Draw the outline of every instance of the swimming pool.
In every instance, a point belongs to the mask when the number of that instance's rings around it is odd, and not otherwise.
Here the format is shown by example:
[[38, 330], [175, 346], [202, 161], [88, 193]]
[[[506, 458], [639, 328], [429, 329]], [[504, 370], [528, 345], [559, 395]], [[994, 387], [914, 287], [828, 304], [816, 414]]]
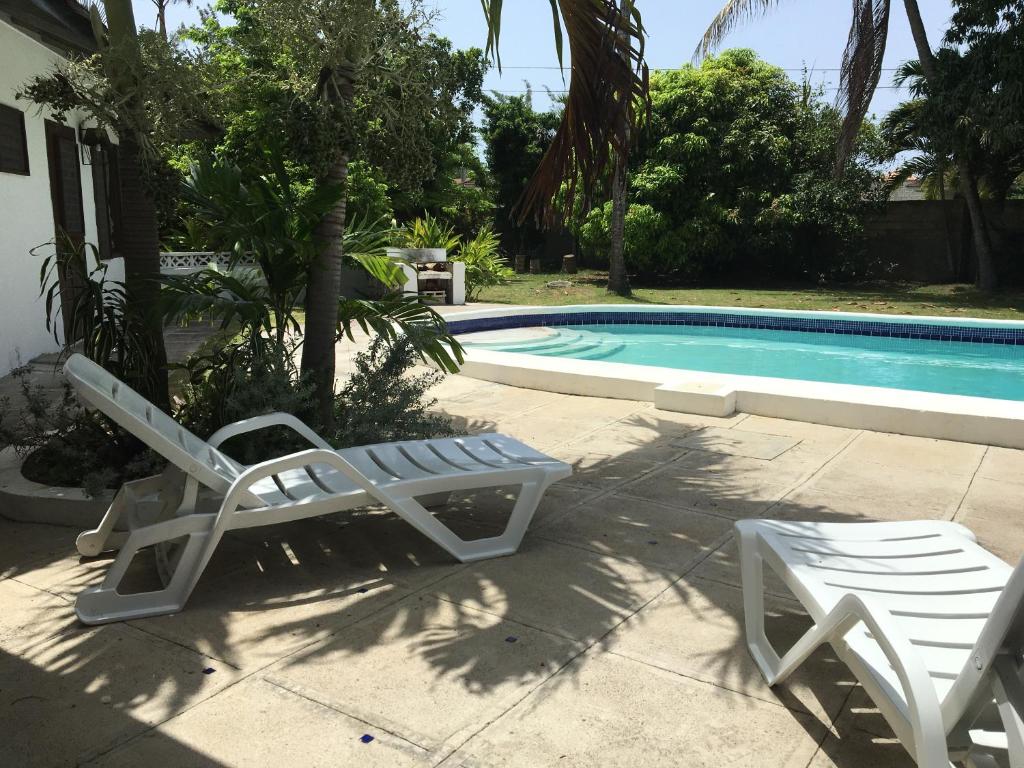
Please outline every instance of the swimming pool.
[[1024, 323], [956, 317], [921, 317], [687, 306], [579, 305], [564, 307], [503, 307], [463, 310], [447, 316], [448, 327], [467, 349], [462, 375], [516, 386], [571, 394], [652, 402], [656, 409], [721, 418], [743, 413], [855, 428], [1024, 448]]
[[468, 346], [517, 353], [742, 375], [827, 382], [1024, 401], [1024, 345], [954, 341], [734, 327], [640, 324], [614, 325], [572, 325], [547, 329], [549, 333], [532, 339], [466, 342]]

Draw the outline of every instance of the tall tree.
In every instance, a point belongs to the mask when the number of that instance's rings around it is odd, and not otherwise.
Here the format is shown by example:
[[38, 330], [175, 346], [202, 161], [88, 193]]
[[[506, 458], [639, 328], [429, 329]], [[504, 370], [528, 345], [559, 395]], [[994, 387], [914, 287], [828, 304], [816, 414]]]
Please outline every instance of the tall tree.
[[531, 177], [548, 148], [558, 125], [559, 115], [553, 111], [539, 112], [533, 108], [532, 94], [528, 89], [525, 95], [505, 96], [499, 94], [484, 98], [481, 132], [488, 169], [494, 182], [497, 208], [497, 228], [502, 234], [505, 247], [522, 254], [538, 245], [542, 240], [542, 231], [533, 220], [520, 221], [513, 212]]
[[[845, 111], [844, 123], [837, 146], [835, 172], [841, 174], [881, 76], [891, 10], [891, 0], [853, 0], [853, 17], [842, 65], [838, 101]], [[958, 154], [956, 160], [960, 190], [969, 211], [978, 266], [977, 283], [982, 290], [992, 290], [998, 285], [988, 230], [978, 192], [976, 179], [966, 157]], [[706, 56], [744, 19], [765, 13], [777, 4], [778, 0], [728, 0], [706, 31], [695, 53], [696, 59]], [[904, 0], [904, 6], [924, 76], [932, 92], [937, 94], [941, 86], [935, 55], [930, 45], [917, 0]]]
[[[252, 125], [253, 106], [241, 112], [242, 134], [286, 136], [288, 156], [308, 168], [318, 188], [346, 186], [350, 162], [366, 144], [378, 143], [390, 147], [389, 167], [421, 170], [431, 165], [428, 123], [435, 116], [429, 107], [436, 94], [430, 80], [426, 39], [431, 18], [417, 2], [403, 3], [398, 0], [313, 0], [299, 4], [291, 0], [224, 0], [217, 9], [233, 14], [238, 27], [214, 32], [234, 39], [240, 46], [228, 51], [227, 68], [246, 62], [237, 80], [240, 95], [253, 100], [264, 113], [256, 125]], [[339, 330], [339, 304], [348, 197], [343, 192], [315, 230], [319, 250], [309, 270], [306, 289], [306, 313], [301, 360], [302, 371], [314, 385], [319, 419], [329, 429], [333, 416], [336, 342]], [[216, 26], [215, 20], [207, 16], [207, 27]]]
[[[610, 251], [609, 290], [627, 296], [630, 290], [624, 260], [623, 237], [631, 140], [638, 113], [649, 108], [648, 69], [644, 61], [644, 31], [641, 16], [633, 0], [550, 0], [558, 60], [563, 62], [563, 23], [568, 40], [572, 65], [570, 83], [562, 119], [549, 148], [537, 168], [518, 206], [521, 219], [533, 214], [549, 223], [573, 210], [576, 197], [581, 194], [586, 209], [595, 191], [611, 172], [613, 205], [612, 240]], [[488, 31], [487, 51], [493, 54], [500, 70], [499, 43], [502, 0], [482, 0]]]
[[121, 98], [112, 126], [118, 135], [122, 204], [121, 250], [124, 256], [126, 301], [128, 306], [138, 311], [141, 319], [148, 327], [149, 344], [152, 350], [152, 371], [137, 371], [132, 383], [150, 400], [165, 410], [170, 408], [162, 318], [154, 310], [159, 295], [160, 249], [156, 205], [144, 175], [144, 146], [148, 139], [147, 128], [150, 124], [142, 94], [143, 65], [131, 0], [104, 0], [106, 19], [106, 35], [93, 8], [94, 27], [100, 46], [101, 62], [112, 92]]

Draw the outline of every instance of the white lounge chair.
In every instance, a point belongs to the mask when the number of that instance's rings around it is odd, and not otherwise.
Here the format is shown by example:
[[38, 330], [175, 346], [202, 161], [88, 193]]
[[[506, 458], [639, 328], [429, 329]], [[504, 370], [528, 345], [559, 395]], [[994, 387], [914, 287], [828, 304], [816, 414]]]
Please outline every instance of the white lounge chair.
[[[746, 520], [736, 523], [742, 575], [747, 643], [752, 655], [769, 685], [781, 683], [819, 646], [828, 641], [866, 690], [920, 768], [948, 768], [952, 761], [971, 766], [1024, 765], [1024, 688], [1021, 683], [1021, 653], [1024, 648], [1024, 561], [1014, 569], [976, 544], [972, 532], [952, 522], [811, 523]], [[765, 562], [777, 573], [809, 613], [815, 625], [780, 658], [765, 636], [762, 569]]]
[[[222, 428], [204, 442], [96, 364], [81, 355], [71, 355], [63, 370], [83, 402], [95, 407], [169, 461], [168, 471], [160, 476], [124, 484], [97, 529], [81, 533], [76, 543], [82, 555], [94, 555], [120, 544], [119, 553], [101, 585], [84, 590], [76, 599], [76, 612], [83, 622], [91, 624], [178, 612], [182, 608], [225, 531], [313, 517], [380, 502], [463, 563], [515, 553], [542, 496], [550, 484], [571, 474], [571, 466], [546, 456], [507, 436], [494, 434], [458, 438], [399, 442], [336, 450], [296, 417], [281, 413], [245, 420]], [[467, 541], [458, 537], [420, 502], [452, 491], [518, 484], [521, 488], [504, 531], [499, 536]], [[316, 447], [251, 466], [241, 465], [218, 449], [226, 439], [271, 426], [289, 427]], [[155, 546], [159, 571], [166, 587], [160, 591], [122, 595], [117, 589], [131, 561], [140, 548]], [[217, 514], [196, 512], [196, 499], [200, 485], [224, 496]], [[146, 520], [138, 500], [158, 496], [160, 513]], [[128, 535], [113, 533], [119, 518], [127, 524]]]

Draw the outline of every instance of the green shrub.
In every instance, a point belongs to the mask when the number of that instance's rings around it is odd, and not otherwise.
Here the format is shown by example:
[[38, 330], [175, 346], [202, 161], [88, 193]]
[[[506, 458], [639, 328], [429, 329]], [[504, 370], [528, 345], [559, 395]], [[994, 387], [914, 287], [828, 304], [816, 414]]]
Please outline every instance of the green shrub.
[[22, 471], [26, 478], [45, 485], [61, 487], [84, 487], [87, 495], [98, 496], [106, 489], [115, 489], [125, 482], [159, 473], [166, 462], [134, 437], [97, 412], [88, 411], [79, 404], [70, 385], [65, 382], [58, 397], [54, 400], [43, 386], [31, 384], [28, 368], [21, 367], [12, 372], [19, 385], [20, 403], [14, 403], [9, 396], [0, 399], [0, 450], [12, 447], [24, 460]]
[[414, 375], [408, 373], [417, 360], [413, 345], [403, 337], [393, 343], [378, 335], [372, 342], [368, 350], [355, 356], [355, 372], [336, 398], [335, 432], [329, 439], [338, 447], [404, 440], [450, 436], [454, 434], [451, 423], [446, 417], [429, 413], [437, 400], [425, 398], [427, 391], [443, 378], [443, 374], [434, 370]]
[[479, 230], [474, 238], [463, 243], [459, 253], [453, 260], [465, 263], [466, 297], [470, 300], [476, 299], [482, 289], [504, 283], [514, 276], [514, 272], [508, 265], [507, 259], [500, 253], [500, 240], [488, 225]]

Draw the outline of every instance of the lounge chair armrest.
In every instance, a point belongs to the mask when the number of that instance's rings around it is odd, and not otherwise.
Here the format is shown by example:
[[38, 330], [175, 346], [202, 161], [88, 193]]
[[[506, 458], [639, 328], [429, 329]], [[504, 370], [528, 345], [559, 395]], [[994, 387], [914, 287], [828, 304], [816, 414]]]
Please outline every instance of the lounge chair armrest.
[[919, 654], [893, 619], [888, 611], [854, 594], [848, 594], [843, 596], [830, 613], [812, 631], [838, 641], [859, 622], [864, 623], [899, 677], [906, 699], [915, 741], [916, 760], [920, 768], [949, 768], [949, 759], [946, 744], [946, 734], [940, 705], [935, 688]]
[[242, 505], [246, 493], [253, 484], [268, 477], [290, 470], [318, 464], [328, 465], [338, 470], [375, 499], [389, 503], [389, 496], [376, 487], [370, 480], [332, 448], [309, 449], [253, 465], [238, 476], [233, 483], [222, 503], [216, 527], [221, 525], [227, 514]]
[[307, 425], [292, 414], [278, 412], [238, 421], [223, 427], [215, 432], [207, 441], [212, 447], [217, 448], [225, 441], [239, 435], [276, 426], [283, 426], [289, 428], [318, 448], [328, 450], [333, 450], [332, 446], [328, 443]]

